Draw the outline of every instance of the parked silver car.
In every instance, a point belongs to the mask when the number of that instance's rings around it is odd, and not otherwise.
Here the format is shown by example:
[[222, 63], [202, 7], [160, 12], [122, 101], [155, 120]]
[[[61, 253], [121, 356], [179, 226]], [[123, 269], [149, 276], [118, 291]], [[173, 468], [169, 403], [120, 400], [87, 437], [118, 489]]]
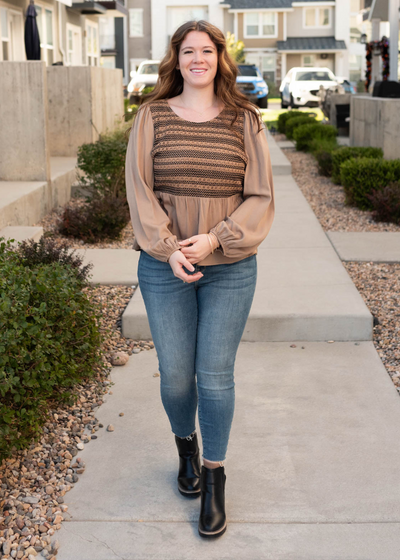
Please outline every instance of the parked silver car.
[[141, 96], [143, 95], [143, 91], [148, 87], [153, 87], [157, 83], [160, 60], [146, 60], [140, 64], [136, 72], [132, 71], [130, 75], [132, 78], [127, 87], [128, 94], [130, 94], [130, 104], [138, 104]]
[[334, 74], [329, 68], [319, 67], [293, 67], [287, 74], [282, 82], [280, 87], [281, 97], [281, 107], [286, 109], [289, 105], [293, 108], [302, 106], [315, 107], [319, 106], [319, 98], [317, 95], [321, 85], [326, 89], [333, 85], [337, 85], [337, 80]]

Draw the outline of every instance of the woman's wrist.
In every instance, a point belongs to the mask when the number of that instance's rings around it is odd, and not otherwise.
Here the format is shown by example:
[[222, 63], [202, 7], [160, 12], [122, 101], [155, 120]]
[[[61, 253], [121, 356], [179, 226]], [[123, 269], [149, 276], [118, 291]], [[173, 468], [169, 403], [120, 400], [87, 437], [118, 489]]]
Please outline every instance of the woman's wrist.
[[213, 242], [213, 250], [217, 249], [220, 246], [219, 241], [215, 233], [211, 232], [208, 234], [211, 238]]

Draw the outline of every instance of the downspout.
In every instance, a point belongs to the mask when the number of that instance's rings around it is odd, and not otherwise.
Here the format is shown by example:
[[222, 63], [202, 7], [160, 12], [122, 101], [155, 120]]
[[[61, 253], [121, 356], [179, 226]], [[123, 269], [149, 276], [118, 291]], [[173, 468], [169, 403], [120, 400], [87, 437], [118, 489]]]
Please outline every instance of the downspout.
[[61, 2], [58, 0], [58, 14], [59, 30], [58, 34], [59, 44], [59, 51], [61, 51], [63, 64], [65, 64], [65, 59], [66, 59], [65, 55], [65, 51], [63, 50], [62, 43], [62, 30], [61, 19], [62, 21], [61, 12]]

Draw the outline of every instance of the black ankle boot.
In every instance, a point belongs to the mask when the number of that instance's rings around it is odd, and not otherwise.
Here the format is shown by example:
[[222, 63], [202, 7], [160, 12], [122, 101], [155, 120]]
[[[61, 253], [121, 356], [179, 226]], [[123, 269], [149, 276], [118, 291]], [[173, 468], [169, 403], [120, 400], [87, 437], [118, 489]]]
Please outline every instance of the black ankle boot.
[[225, 511], [225, 485], [226, 477], [223, 466], [213, 469], [202, 466], [201, 475], [201, 508], [198, 529], [200, 536], [212, 538], [220, 536], [225, 532], [227, 525]]
[[176, 444], [178, 449], [179, 457], [178, 489], [181, 494], [187, 497], [195, 498], [200, 496], [200, 454], [198, 444], [197, 435], [195, 432], [190, 436], [183, 438], [175, 437]]

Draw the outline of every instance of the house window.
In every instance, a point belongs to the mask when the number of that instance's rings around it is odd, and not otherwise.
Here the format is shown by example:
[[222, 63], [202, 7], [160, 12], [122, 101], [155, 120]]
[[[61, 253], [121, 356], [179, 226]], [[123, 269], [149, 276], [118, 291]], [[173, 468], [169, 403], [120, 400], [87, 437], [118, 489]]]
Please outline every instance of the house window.
[[316, 65], [316, 56], [312, 54], [307, 54], [302, 56], [302, 66], [305, 67], [315, 67]]
[[143, 9], [129, 9], [129, 37], [143, 37]]
[[8, 61], [10, 56], [9, 38], [8, 25], [8, 13], [6, 8], [0, 7], [0, 17], [1, 25], [0, 30], [1, 30], [2, 56], [2, 61]]
[[115, 50], [115, 27], [114, 18], [110, 17], [99, 17], [100, 35], [100, 46], [101, 50]]
[[331, 26], [331, 8], [324, 8], [304, 8], [304, 19], [303, 23], [305, 28], [323, 28]]
[[54, 60], [53, 24], [53, 9], [45, 8], [39, 5], [35, 4], [35, 7], [37, 15], [37, 21], [39, 33], [41, 52], [41, 59], [45, 61], [47, 65], [53, 64]]
[[88, 66], [99, 66], [99, 55], [98, 32], [98, 26], [97, 24], [87, 20], [86, 23], [86, 58]]
[[277, 37], [277, 12], [245, 12], [244, 17], [244, 38], [267, 37]]

